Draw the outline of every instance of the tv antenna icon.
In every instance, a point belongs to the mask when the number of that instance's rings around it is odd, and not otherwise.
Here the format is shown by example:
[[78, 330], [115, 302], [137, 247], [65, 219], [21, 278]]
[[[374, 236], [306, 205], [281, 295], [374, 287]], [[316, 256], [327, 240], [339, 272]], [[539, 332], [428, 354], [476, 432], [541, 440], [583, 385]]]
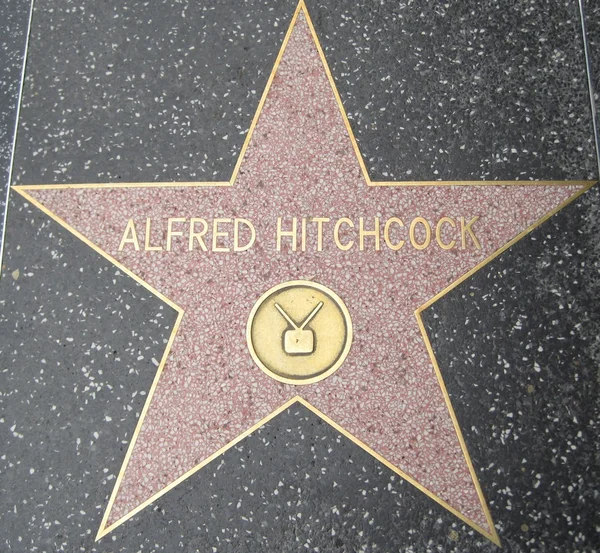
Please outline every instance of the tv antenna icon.
[[313, 353], [315, 349], [315, 336], [313, 330], [305, 328], [308, 324], [315, 316], [323, 306], [323, 302], [319, 302], [318, 304], [304, 320], [299, 327], [277, 302], [275, 306], [279, 312], [293, 328], [284, 332], [283, 339], [283, 347], [286, 354], [291, 355], [309, 355]]

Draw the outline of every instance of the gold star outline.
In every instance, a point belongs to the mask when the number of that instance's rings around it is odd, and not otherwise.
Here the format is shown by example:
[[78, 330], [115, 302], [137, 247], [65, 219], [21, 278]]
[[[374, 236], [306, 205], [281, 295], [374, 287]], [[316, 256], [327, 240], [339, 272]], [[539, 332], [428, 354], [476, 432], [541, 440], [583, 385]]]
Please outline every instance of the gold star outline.
[[[588, 190], [594, 185], [596, 181], [575, 180], [567, 181], [544, 180], [534, 181], [372, 181], [347, 116], [340, 96], [304, 1], [300, 0], [297, 6], [267, 82], [229, 181], [113, 183], [14, 185], [10, 187], [110, 262], [176, 311], [177, 317], [148, 394], [97, 533], [96, 541], [102, 538], [212, 461], [294, 404], [300, 403], [401, 477], [494, 543], [500, 546], [500, 541], [465, 442], [434, 352], [422, 319], [422, 312], [433, 304]], [[308, 402], [298, 395], [294, 397], [158, 492], [109, 526], [108, 519], [134, 448], [184, 314], [183, 309], [150, 285], [30, 195], [27, 191], [47, 189], [122, 188], [162, 187], [230, 187], [235, 185], [236, 179], [293, 29], [301, 12], [305, 18], [325, 71], [362, 172], [363, 177], [368, 186], [392, 187], [435, 186], [582, 186], [579, 190], [557, 207], [539, 219], [485, 259], [418, 308], [414, 313], [431, 361], [472, 479], [482, 506], [490, 531], [486, 530], [420, 484], [412, 477], [391, 463]]]

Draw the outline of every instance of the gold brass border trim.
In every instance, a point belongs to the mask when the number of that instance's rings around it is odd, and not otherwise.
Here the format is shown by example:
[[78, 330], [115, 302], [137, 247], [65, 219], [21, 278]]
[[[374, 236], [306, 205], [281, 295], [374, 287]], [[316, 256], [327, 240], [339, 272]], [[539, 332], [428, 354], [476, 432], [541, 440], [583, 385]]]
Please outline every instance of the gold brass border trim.
[[[261, 98], [229, 181], [201, 182], [167, 182], [60, 184], [20, 185], [13, 184], [11, 188], [102, 256], [177, 311], [178, 315], [129, 446], [96, 536], [96, 541], [102, 538], [163, 495], [296, 402], [301, 403], [378, 460], [495, 544], [501, 545], [479, 483], [430, 342], [421, 318], [421, 312], [431, 305], [552, 216], [592, 187], [597, 181], [576, 180], [572, 181], [549, 180], [531, 181], [372, 181], [370, 177], [318, 38], [304, 1], [300, 0], [297, 6]], [[48, 189], [97, 189], [138, 188], [229, 187], [234, 186], [241, 165], [293, 29], [300, 13], [304, 15], [327, 75], [367, 186], [390, 187], [445, 186], [579, 186], [583, 187], [561, 205], [543, 217], [417, 309], [415, 315], [438, 379], [460, 443], [490, 528], [491, 533], [466, 517], [377, 453], [299, 396], [287, 402], [210, 456], [111, 525], [106, 524], [137, 439], [184, 313], [182, 309], [72, 227], [68, 223], [45, 207], [31, 196], [28, 191]]]
[[265, 104], [268, 95], [282, 59], [286, 48], [300, 13], [304, 15], [331, 87], [342, 118], [359, 164], [365, 181], [368, 186], [379, 187], [453, 186], [561, 186], [586, 185], [596, 181], [576, 180], [572, 181], [558, 180], [508, 180], [486, 181], [482, 180], [420, 181], [372, 181], [348, 118], [335, 82], [304, 0], [300, 0], [296, 8], [268, 79], [230, 178], [228, 181], [168, 182], [115, 183], [117, 182], [102, 183], [76, 184], [67, 183], [57, 184], [37, 184], [19, 185], [13, 184], [12, 188], [25, 190], [36, 189], [62, 189], [117, 188], [146, 188], [155, 187], [168, 188], [191, 187], [229, 187], [234, 186], [242, 163]]
[[76, 184], [69, 183], [59, 184], [15, 185], [11, 188], [29, 191], [55, 189], [53, 190], [68, 189], [102, 189], [135, 188], [177, 188], [200, 187], [229, 187], [233, 185], [228, 181], [223, 182], [215, 181], [213, 182], [160, 182], [120, 183], [98, 183]]
[[517, 180], [509, 181], [503, 180], [489, 181], [467, 180], [458, 180], [454, 181], [400, 181], [394, 182], [372, 181], [369, 184], [374, 187], [409, 187], [432, 186], [474, 186], [478, 187], [489, 186], [556, 186], [556, 187], [567, 186], [587, 185], [596, 181], [578, 180], [567, 181], [555, 180]]
[[473, 481], [487, 520], [495, 539], [490, 538], [495, 544], [500, 545], [499, 537], [496, 530], [472, 461], [448, 392], [430, 340], [422, 319], [422, 313], [430, 306], [498, 257], [504, 252], [565, 207], [577, 199], [596, 183], [592, 182], [587, 184], [550, 212], [539, 219], [506, 244], [494, 252], [484, 260], [452, 283], [421, 306], [415, 310], [416, 319], [438, 381], [456, 433]]
[[[414, 314], [419, 314], [449, 292], [504, 252], [564, 208], [582, 195], [595, 185], [598, 181], [583, 181], [583, 186], [558, 206], [533, 223], [528, 227], [485, 259], [449, 285], [417, 309]], [[578, 181], [573, 181], [572, 186], [577, 186]]]
[[[27, 188], [19, 186], [14, 186], [11, 188], [29, 202], [34, 205], [49, 217], [58, 223], [69, 231], [88, 246], [113, 264], [120, 270], [132, 278], [139, 284], [151, 292], [168, 305], [183, 316], [184, 310], [145, 281], [105, 251], [92, 242], [63, 219], [47, 208], [41, 203], [29, 194]], [[31, 187], [35, 189], [40, 187]]]
[[483, 503], [486, 513], [486, 518], [492, 530], [493, 531], [489, 532], [457, 510], [425, 487], [407, 473], [403, 471], [391, 463], [367, 445], [308, 402], [299, 396], [296, 397], [297, 401], [301, 403], [347, 438], [353, 442], [375, 458], [395, 473], [414, 486], [431, 499], [449, 511], [462, 521], [497, 545], [500, 545], [500, 541], [491, 519], [487, 510], [487, 506]]
[[[296, 386], [300, 386], [312, 384], [320, 381], [330, 376], [339, 369], [347, 357], [351, 348], [353, 339], [353, 329], [350, 314], [344, 302], [334, 291], [323, 285], [309, 280], [295, 280], [281, 283], [266, 291], [255, 303], [249, 315], [246, 330], [246, 337], [248, 348], [252, 358], [258, 367], [268, 376], [280, 382]], [[331, 297], [343, 314], [346, 326], [346, 342], [342, 351], [339, 357], [332, 367], [326, 371], [316, 376], [306, 379], [298, 380], [282, 377], [268, 369], [262, 362], [255, 351], [251, 336], [252, 326], [256, 313], [266, 299], [277, 291], [299, 285], [316, 289]]]
[[[198, 188], [215, 187], [226, 188], [235, 186], [235, 182], [227, 181], [209, 181], [207, 182], [151, 182], [129, 183], [97, 183], [77, 184], [73, 183], [51, 184], [44, 184], [12, 185], [11, 189], [28, 191], [41, 190], [86, 189], [100, 189], [141, 188]], [[598, 181], [580, 180], [543, 180], [527, 181], [523, 180], [505, 181], [475, 181], [457, 180], [455, 181], [397, 181], [393, 182], [373, 181], [368, 182], [369, 186], [376, 187], [416, 187], [463, 186], [475, 187], [496, 186], [553, 186], [557, 187], [572, 186], [588, 186], [594, 184]]]
[[[103, 532], [116, 497], [145, 418], [172, 347], [174, 340], [184, 315], [184, 310], [118, 261], [105, 251], [92, 242], [61, 218], [31, 196], [21, 187], [13, 187], [22, 197], [40, 210], [53, 220], [69, 231], [92, 249], [110, 262], [125, 274], [152, 293], [177, 312], [177, 316], [166, 345], [135, 429], [131, 439], [102, 519], [101, 524], [96, 536], [96, 541], [108, 532]], [[117, 527], [114, 524], [111, 528]]]
[[207, 458], [135, 508], [113, 524], [107, 527], [101, 527], [96, 537], [96, 541], [98, 541], [154, 502], [201, 469], [277, 416], [296, 403], [300, 403], [344, 436], [350, 440], [420, 491], [453, 514], [462, 521], [497, 545], [501, 545], [493, 524], [491, 533], [461, 513], [429, 490], [408, 474], [391, 463], [318, 409], [300, 396], [296, 396], [286, 402]]
[[232, 186], [236, 180], [247, 149], [251, 141], [254, 131], [262, 113], [263, 108], [280, 64], [299, 15], [301, 11], [307, 13], [306, 7], [303, 0], [300, 0], [295, 10], [281, 46], [268, 79], [246, 137], [239, 155], [230, 180]]
[[396, 473], [494, 543], [501, 544], [469, 454], [428, 336], [421, 319], [421, 312], [501, 254], [552, 216], [591, 188], [596, 182], [587, 182], [585, 187], [578, 191], [556, 208], [541, 218], [474, 268], [458, 279], [416, 310], [415, 314], [447, 406], [465, 458], [488, 522], [493, 531], [489, 532], [451, 506], [419, 483], [409, 475], [394, 465], [299, 396], [286, 403], [187, 472], [111, 525], [107, 527], [107, 521], [149, 407], [184, 313], [182, 309], [76, 230], [60, 217], [56, 215], [27, 193], [27, 187], [13, 187], [23, 197], [125, 273], [154, 294], [178, 312], [177, 320], [173, 328], [139, 420], [133, 435], [96, 537], [96, 541], [108, 534], [177, 485], [233, 446], [297, 401], [301, 403]]
[[[106, 522], [111, 509], [107, 508], [100, 528], [98, 531], [95, 542], [99, 540], [138, 513], [205, 466], [265, 424], [291, 406], [298, 399], [294, 398], [285, 403], [242, 433], [204, 460], [182, 475], [158, 492], [111, 525], [106, 528]], [[115, 491], [119, 490], [115, 485]], [[110, 507], [113, 507], [111, 502]]]

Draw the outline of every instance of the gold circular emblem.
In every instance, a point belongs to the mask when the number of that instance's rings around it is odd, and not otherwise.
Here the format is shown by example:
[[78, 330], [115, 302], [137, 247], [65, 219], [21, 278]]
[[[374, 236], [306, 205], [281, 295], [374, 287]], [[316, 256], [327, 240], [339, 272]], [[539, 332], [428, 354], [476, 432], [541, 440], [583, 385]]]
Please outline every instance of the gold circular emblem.
[[332, 291], [325, 286], [309, 281], [300, 280], [286, 282], [273, 287], [260, 297], [251, 311], [247, 326], [247, 338], [249, 350], [255, 362], [267, 375], [281, 382], [296, 385], [312, 384], [333, 374], [341, 365], [348, 355], [352, 340], [352, 325], [349, 312], [342, 300]]

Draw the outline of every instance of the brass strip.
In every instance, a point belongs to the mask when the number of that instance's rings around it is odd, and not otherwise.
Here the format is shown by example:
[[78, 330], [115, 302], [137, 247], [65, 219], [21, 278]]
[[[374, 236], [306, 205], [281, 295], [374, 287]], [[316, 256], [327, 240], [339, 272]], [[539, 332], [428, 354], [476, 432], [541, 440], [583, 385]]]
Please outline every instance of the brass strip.
[[18, 193], [48, 216], [73, 234], [93, 250], [105, 258], [120, 270], [152, 293], [177, 312], [176, 321], [172, 329], [148, 394], [122, 464], [102, 519], [101, 524], [96, 536], [96, 541], [103, 535], [103, 531], [115, 500], [131, 456], [159, 381], [184, 314], [184, 310], [123, 265], [80, 233], [60, 217], [48, 209], [25, 191], [22, 187], [12, 187]]
[[96, 535], [96, 541], [102, 537], [102, 531], [106, 526], [108, 518], [114, 504], [132, 454], [154, 394], [171, 350], [176, 335], [179, 329], [183, 316], [183, 311], [179, 311], [168, 341], [152, 384], [146, 401], [141, 412], [139, 419], [129, 445], [124, 459], [102, 519], [101, 524]]
[[[27, 190], [41, 188], [37, 186], [26, 187], [18, 186], [13, 187], [18, 193], [89, 246], [173, 308], [178, 311], [178, 316], [161, 361], [124, 460], [96, 537], [99, 540], [191, 475], [284, 410], [295, 401], [299, 401], [316, 414], [400, 476], [405, 479], [429, 497], [447, 509], [464, 522], [499, 546], [500, 542], [465, 443], [436, 359], [422, 322], [420, 313], [437, 300], [526, 235], [585, 192], [595, 183], [582, 181], [587, 184], [559, 206], [540, 219], [477, 266], [415, 311], [416, 317], [429, 354], [433, 364], [463, 452], [490, 528], [491, 533], [481, 527], [420, 484], [409, 475], [391, 463], [307, 402], [298, 396], [263, 419], [176, 480], [107, 528], [106, 524], [139, 434], [183, 315], [183, 310], [120, 263], [28, 194]], [[581, 183], [574, 180], [571, 185]], [[48, 185], [49, 189], [59, 185]]]
[[295, 397], [285, 403], [238, 436], [204, 460], [189, 470], [167, 486], [139, 505], [134, 509], [108, 527], [104, 526], [110, 510], [107, 509], [103, 522], [96, 537], [96, 541], [111, 532], [130, 518], [158, 499], [212, 461], [275, 417], [285, 410], [298, 400]]
[[585, 186], [596, 181], [578, 180], [569, 181], [559, 180], [530, 180], [524, 181], [514, 180], [508, 181], [504, 180], [492, 181], [466, 180], [457, 180], [455, 181], [398, 181], [394, 182], [372, 181], [371, 185], [375, 187], [406, 187], [429, 186], [477, 186], [481, 187], [486, 186], [579, 186], [577, 185]]
[[[10, 152], [10, 156], [8, 168], [8, 176], [6, 180], [7, 188], [2, 194], [5, 202], [2, 212], [2, 224], [0, 234], [0, 268], [3, 264], [5, 239], [7, 224], [10, 194], [10, 185], [12, 181], [14, 169], [14, 162], [16, 154], [16, 147], [19, 130], [19, 123], [21, 110], [22, 106], [30, 41], [31, 41], [31, 31], [33, 22], [34, 0], [29, 0], [28, 5], [27, 29], [25, 37], [25, 44], [22, 58], [21, 59], [21, 71], [19, 84], [14, 127]], [[7, 136], [5, 132], [2, 136]]]
[[336, 100], [338, 107], [358, 161], [364, 178], [367, 185], [372, 185], [371, 180], [366, 166], [353, 132], [344, 107], [336, 85], [326, 59], [315, 29], [307, 9], [304, 0], [300, 0], [299, 6], [301, 7], [307, 22], [314, 42], [318, 51], [320, 58]]
[[417, 309], [415, 315], [439, 384], [443, 394], [457, 436], [484, 511], [486, 518], [495, 538], [493, 542], [500, 546], [500, 541], [494, 525], [493, 520], [486, 501], [480, 484], [457, 418], [438, 363], [422, 319], [422, 312], [461, 283], [492, 261], [513, 245], [542, 224], [559, 211], [579, 197], [596, 183], [590, 182], [576, 192], [554, 209], [539, 219], [506, 244], [497, 250], [476, 266]]
[[157, 188], [170, 187], [174, 188], [195, 187], [231, 187], [230, 181], [215, 181], [213, 182], [152, 182], [130, 183], [98, 183], [76, 184], [67, 183], [61, 184], [13, 185], [12, 189], [29, 190], [49, 190], [72, 189], [107, 189], [130, 188]]
[[52, 219], [68, 230], [83, 242], [118, 268], [175, 310], [183, 314], [184, 310], [180, 307], [122, 264], [108, 253], [96, 245], [60, 217], [46, 207], [28, 193], [23, 187], [17, 186], [11, 187], [24, 198], [30, 202]]
[[232, 185], [235, 183], [241, 165], [255, 129], [262, 112], [266, 99], [282, 59], [284, 53], [294, 28], [301, 9], [303, 6], [303, 0], [300, 1], [293, 15], [291, 22], [287, 31], [271, 72], [255, 114], [233, 171], [230, 181]]
[[177, 187], [228, 187], [234, 185], [246, 152], [261, 114], [269, 92], [279, 67], [292, 32], [300, 13], [304, 15], [331, 87], [343, 121], [366, 183], [370, 186], [379, 187], [455, 186], [554, 186], [587, 185], [596, 181], [576, 180], [572, 181], [550, 180], [501, 180], [493, 181], [471, 180], [437, 181], [372, 181], [345, 110], [343, 103], [306, 6], [304, 0], [300, 0], [294, 13], [262, 95], [229, 181], [177, 182], [106, 183], [74, 184], [60, 184], [12, 185], [16, 189], [28, 190], [37, 188], [42, 189], [118, 188]]
[[493, 537], [489, 537], [496, 545], [500, 545], [500, 540], [498, 535], [490, 512], [466, 445], [446, 387], [428, 336], [422, 321], [420, 312], [416, 316], [418, 324], [431, 360], [447, 407], [462, 451], [468, 467], [471, 478], [474, 484], [488, 524], [491, 529]]
[[292, 32], [300, 13], [304, 15], [328, 79], [346, 129], [367, 186], [382, 187], [458, 186], [557, 186], [586, 185], [594, 181], [578, 180], [571, 181], [551, 180], [503, 180], [493, 181], [471, 180], [437, 181], [372, 181], [353, 131], [338, 90], [304, 0], [300, 0], [296, 8], [267, 82], [229, 181], [181, 182], [106, 183], [76, 184], [58, 184], [16, 185], [12, 187], [27, 190], [36, 188], [43, 189], [119, 188], [178, 187], [228, 187], [234, 185], [246, 152], [260, 117], [269, 92], [279, 67]]
[[438, 300], [490, 262], [546, 221], [591, 188], [598, 181], [573, 181], [574, 186], [580, 183], [584, 186], [581, 188], [558, 206], [536, 221], [512, 239], [470, 270], [449, 285], [417, 309], [415, 313], [420, 313]]
[[433, 493], [408, 474], [391, 463], [367, 445], [308, 402], [302, 398], [298, 396], [297, 400], [350, 440], [367, 452], [383, 464], [429, 497], [452, 513], [461, 520], [486, 537], [496, 545], [500, 545], [500, 542], [491, 519], [486, 511], [486, 518], [493, 532], [489, 532], [461, 513], [442, 499]]
[[500, 545], [499, 539], [492, 523], [490, 527], [494, 531], [490, 533], [430, 491], [409, 475], [391, 463], [300, 396], [295, 396], [224, 446], [175, 480], [108, 527], [104, 526], [109, 510], [103, 520], [103, 524], [97, 534], [96, 541], [100, 539], [111, 532], [191, 476], [268, 422], [297, 402], [303, 405], [327, 423], [401, 477], [474, 529], [496, 544]]
[[[235, 186], [229, 181], [208, 181], [206, 182], [164, 182], [116, 183], [112, 182], [106, 183], [85, 183], [42, 184], [12, 185], [11, 189], [28, 191], [41, 190], [84, 189], [105, 189], [109, 190], [123, 188], [184, 188], [207, 187], [218, 187], [225, 188]], [[369, 181], [371, 187], [410, 187], [433, 186], [474, 186], [479, 187], [496, 186], [590, 186], [598, 182], [587, 180], [549, 180], [521, 181], [517, 180], [509, 181], [458, 181], [396, 181], [392, 182], [374, 181]]]
[[[564, 207], [589, 189], [596, 182], [592, 181], [403, 181], [393, 182], [371, 181], [361, 153], [347, 117], [339, 94], [304, 2], [300, 0], [294, 14], [262, 96], [229, 182], [180, 182], [61, 184], [29, 185], [16, 185], [12, 187], [22, 196], [128, 275], [178, 312], [178, 316], [159, 366], [123, 463], [95, 540], [100, 539], [234, 445], [297, 401], [301, 403], [378, 460], [495, 544], [500, 542], [470, 458], [430, 343], [421, 319], [421, 312]], [[300, 11], [304, 14], [327, 75], [367, 185], [385, 187], [414, 186], [584, 186], [579, 191], [479, 264], [415, 311], [416, 317], [439, 382], [488, 523], [492, 531], [488, 532], [431, 492], [307, 402], [298, 396], [289, 401], [217, 451], [110, 526], [105, 527], [153, 395], [184, 313], [182, 309], [131, 271], [29, 195], [27, 191], [51, 189], [172, 187], [228, 187], [234, 184], [246, 151], [263, 108], [269, 91]]]

